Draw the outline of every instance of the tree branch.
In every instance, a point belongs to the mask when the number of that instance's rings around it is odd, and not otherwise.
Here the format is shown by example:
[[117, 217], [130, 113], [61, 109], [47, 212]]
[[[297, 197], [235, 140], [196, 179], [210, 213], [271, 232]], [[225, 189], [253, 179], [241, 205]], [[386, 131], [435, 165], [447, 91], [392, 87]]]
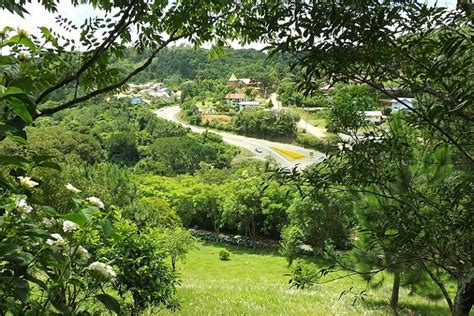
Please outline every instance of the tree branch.
[[96, 48], [90, 58], [85, 61], [82, 66], [78, 68], [77, 72], [72, 75], [68, 76], [64, 78], [53, 86], [49, 87], [39, 95], [35, 101], [36, 105], [37, 104], [41, 103], [48, 95], [75, 80], [78, 81], [81, 74], [94, 64], [97, 60], [102, 54], [116, 39], [122, 32], [125, 27], [131, 22], [126, 20], [130, 17], [130, 11], [132, 10], [134, 3], [132, 0], [130, 4], [126, 9], [121, 19], [110, 33], [107, 38], [103, 41], [101, 45]]
[[179, 39], [186, 35], [182, 35], [177, 37], [172, 36], [177, 32], [175, 31], [171, 37], [166, 41], [161, 44], [161, 46], [154, 50], [149, 58], [140, 66], [130, 73], [125, 77], [121, 80], [115, 83], [105, 87], [95, 90], [92, 92], [78, 98], [75, 98], [58, 106], [52, 108], [48, 108], [41, 111], [36, 117], [42, 116], [51, 115], [59, 111], [73, 106], [77, 104], [88, 100], [98, 95], [111, 91], [120, 87], [129, 81], [133, 77], [148, 67], [159, 52], [164, 48], [170, 43]]
[[429, 118], [424, 115], [414, 107], [409, 105], [398, 97], [388, 92], [383, 88], [380, 87], [371, 81], [367, 79], [363, 78], [359, 78], [362, 82], [367, 84], [386, 95], [387, 96], [392, 98], [396, 100], [402, 104], [411, 111], [437, 130], [446, 137], [448, 141], [452, 143], [469, 161], [474, 162], [474, 158], [470, 156], [470, 155], [451, 135], [445, 131], [435, 123]]

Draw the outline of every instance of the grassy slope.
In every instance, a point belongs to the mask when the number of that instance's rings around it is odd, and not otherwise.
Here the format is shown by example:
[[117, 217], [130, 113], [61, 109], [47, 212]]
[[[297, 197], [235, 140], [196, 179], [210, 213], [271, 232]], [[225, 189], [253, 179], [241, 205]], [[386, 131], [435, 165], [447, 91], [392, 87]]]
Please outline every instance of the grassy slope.
[[[178, 296], [182, 303], [182, 310], [174, 315], [383, 315], [392, 314], [387, 304], [390, 291], [390, 281], [381, 288], [370, 291], [365, 303], [361, 301], [352, 307], [353, 297], [343, 297], [340, 301], [338, 298], [341, 292], [353, 286], [355, 290], [362, 290], [365, 286], [365, 282], [358, 278], [349, 278], [313, 287], [309, 290], [290, 290], [288, 284], [286, 261], [279, 255], [268, 252], [244, 251], [240, 248], [226, 247], [232, 252], [230, 261], [223, 262], [218, 260], [218, 252], [222, 247], [207, 244], [200, 247], [190, 253], [186, 262], [179, 264], [179, 270], [182, 277], [181, 286], [178, 290]], [[415, 315], [440, 315], [449, 314], [443, 300], [435, 302], [416, 296], [409, 297], [406, 290], [402, 289], [401, 296], [402, 314]], [[157, 311], [150, 311], [150, 315]]]

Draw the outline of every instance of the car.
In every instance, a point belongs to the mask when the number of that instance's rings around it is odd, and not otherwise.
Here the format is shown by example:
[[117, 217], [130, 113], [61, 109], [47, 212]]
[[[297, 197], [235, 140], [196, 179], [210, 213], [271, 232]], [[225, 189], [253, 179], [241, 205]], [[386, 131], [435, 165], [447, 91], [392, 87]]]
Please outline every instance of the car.
[[255, 148], [255, 151], [258, 153], [262, 153], [263, 151], [261, 149], [257, 148]]

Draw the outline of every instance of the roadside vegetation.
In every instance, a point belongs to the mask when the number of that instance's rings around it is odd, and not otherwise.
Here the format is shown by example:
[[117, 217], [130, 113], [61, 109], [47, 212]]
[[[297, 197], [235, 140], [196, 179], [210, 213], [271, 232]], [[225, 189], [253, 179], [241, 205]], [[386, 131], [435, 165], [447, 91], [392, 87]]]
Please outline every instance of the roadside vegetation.
[[[68, 20], [57, 1], [44, 0], [38, 6], [58, 15], [56, 29], [44, 27], [34, 30], [1, 26], [0, 35], [0, 315], [82, 315], [99, 314], [136, 315], [164, 313], [207, 314], [322, 314], [470, 315], [474, 302], [473, 217], [474, 157], [473, 150], [474, 84], [472, 73], [472, 4], [460, 0], [457, 10], [410, 1], [401, 5], [373, 0], [367, 3], [312, 1], [299, 2], [265, 1], [257, 6], [251, 1], [121, 1], [71, 1], [75, 8], [86, 3], [108, 16], [87, 19], [79, 26]], [[182, 118], [192, 124], [228, 130], [241, 134], [298, 143], [329, 154], [302, 170], [284, 170], [272, 160], [251, 159], [248, 152], [225, 143], [220, 136], [210, 131], [200, 134], [156, 117], [156, 109], [179, 102]], [[28, 19], [28, 1], [4, 1], [0, 9]], [[321, 139], [296, 125], [311, 112], [311, 121], [326, 131]], [[235, 39], [242, 44], [261, 42], [267, 46], [264, 52], [226, 48]], [[277, 147], [280, 152], [298, 159], [298, 153]], [[142, 93], [146, 85], [147, 99], [133, 94]], [[277, 96], [284, 108], [277, 107]]]

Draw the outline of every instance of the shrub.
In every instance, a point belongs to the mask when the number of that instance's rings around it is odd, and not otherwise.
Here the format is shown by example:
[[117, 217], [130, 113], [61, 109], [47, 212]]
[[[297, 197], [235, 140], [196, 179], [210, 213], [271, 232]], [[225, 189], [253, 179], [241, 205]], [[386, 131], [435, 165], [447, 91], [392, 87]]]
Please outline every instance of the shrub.
[[230, 260], [230, 252], [225, 249], [223, 249], [219, 251], [219, 259], [222, 261], [226, 261]]
[[312, 287], [317, 280], [319, 276], [319, 272], [317, 268], [314, 264], [309, 263], [305, 263], [301, 261], [298, 261], [297, 265], [291, 270], [290, 274], [287, 275], [291, 277], [289, 281], [290, 285], [291, 284], [290, 288], [294, 287], [298, 289], [302, 289]]
[[288, 226], [283, 229], [281, 233], [282, 241], [281, 239], [280, 246], [281, 244], [280, 252], [287, 260], [289, 266], [291, 266], [294, 260], [298, 254], [300, 250], [300, 246], [302, 245], [304, 238], [304, 233], [298, 227], [294, 226]]
[[296, 142], [297, 142], [305, 147], [313, 148], [314, 149], [326, 153], [330, 153], [335, 152], [338, 148], [338, 144], [340, 141], [337, 136], [329, 136], [324, 139], [320, 139], [313, 136], [301, 133], [297, 134]]
[[148, 307], [153, 306], [166, 306], [175, 309], [179, 306], [173, 297], [175, 293], [175, 286], [177, 282], [176, 276], [167, 265], [165, 261], [167, 255], [166, 251], [162, 249], [160, 242], [156, 236], [160, 233], [157, 228], [144, 227], [141, 231], [131, 220], [123, 219], [119, 214], [113, 226], [113, 232], [109, 238], [110, 246], [103, 251], [105, 255], [120, 267], [116, 277], [116, 289], [123, 300], [131, 294], [133, 301], [129, 306], [132, 315], [136, 315]]

